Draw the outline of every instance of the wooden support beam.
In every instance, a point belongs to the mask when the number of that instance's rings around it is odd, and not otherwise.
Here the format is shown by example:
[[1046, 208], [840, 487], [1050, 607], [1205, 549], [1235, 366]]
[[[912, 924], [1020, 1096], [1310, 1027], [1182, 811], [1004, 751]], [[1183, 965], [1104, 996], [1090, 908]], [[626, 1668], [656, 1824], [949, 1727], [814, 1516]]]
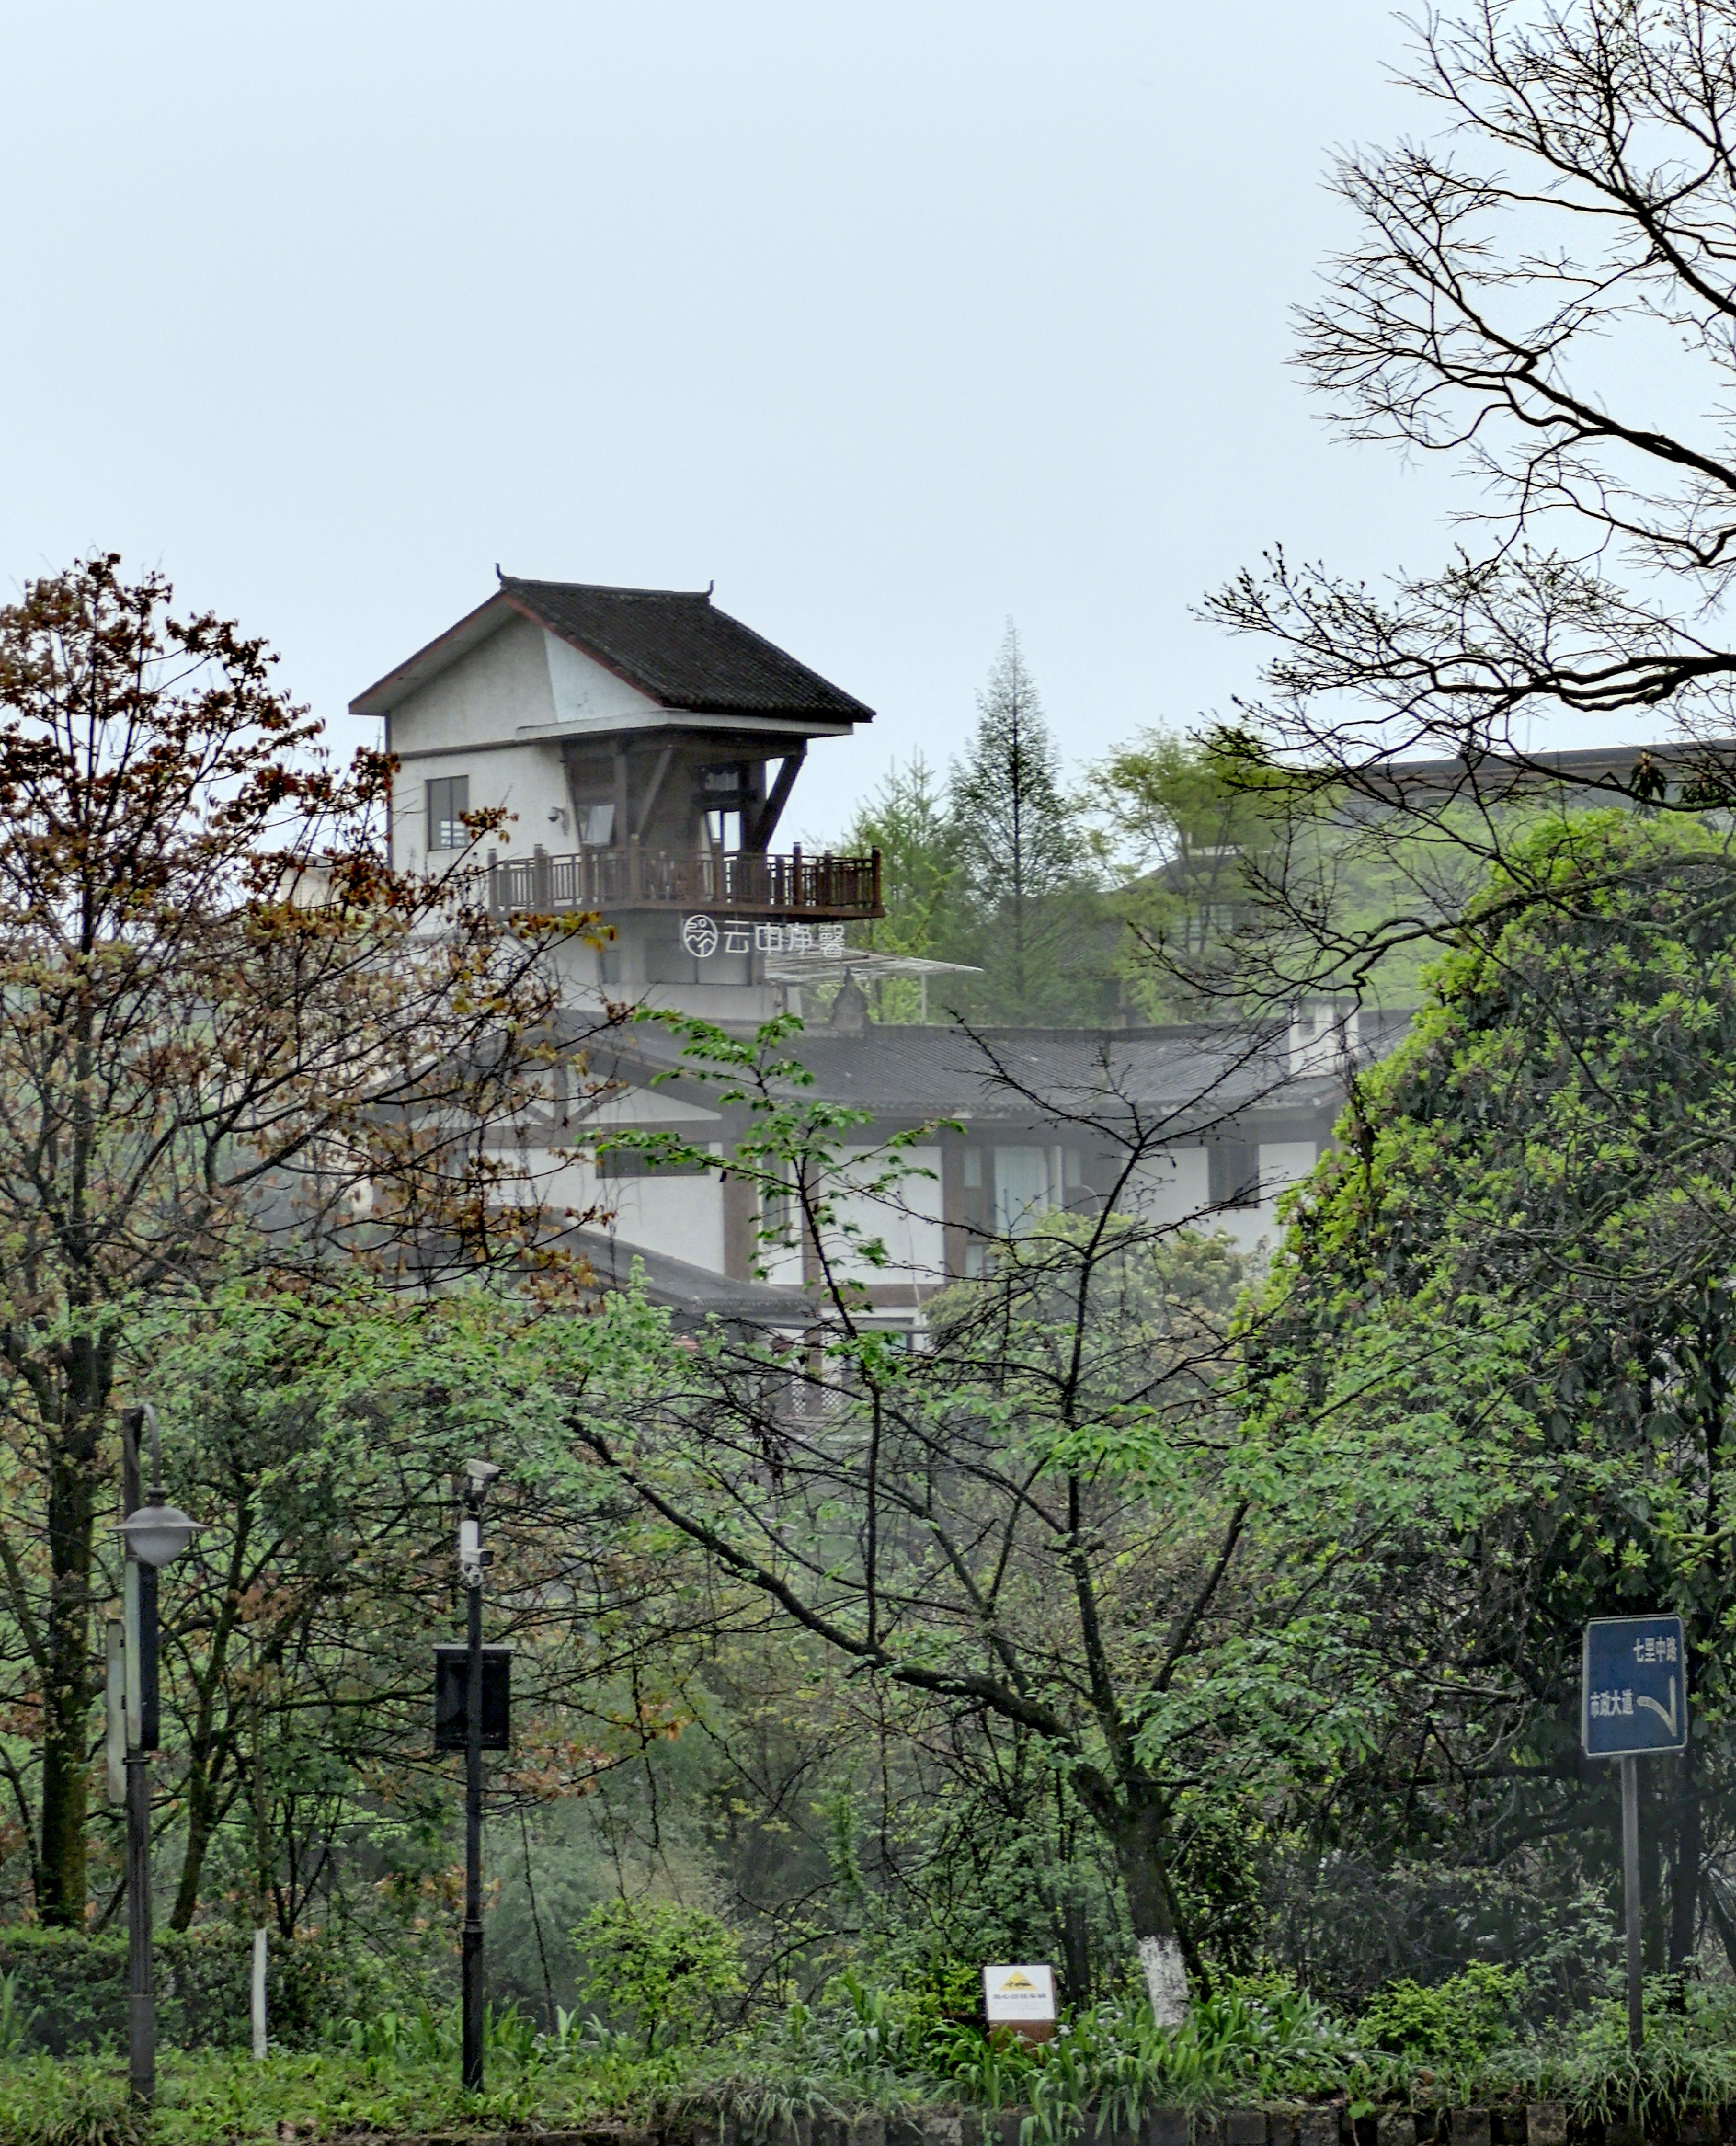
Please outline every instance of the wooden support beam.
[[744, 828], [744, 848], [762, 852], [767, 850], [805, 760], [806, 748], [806, 742], [783, 757], [776, 781], [756, 817], [751, 834]]
[[635, 839], [643, 842], [675, 753], [673, 742], [661, 747], [633, 829]]

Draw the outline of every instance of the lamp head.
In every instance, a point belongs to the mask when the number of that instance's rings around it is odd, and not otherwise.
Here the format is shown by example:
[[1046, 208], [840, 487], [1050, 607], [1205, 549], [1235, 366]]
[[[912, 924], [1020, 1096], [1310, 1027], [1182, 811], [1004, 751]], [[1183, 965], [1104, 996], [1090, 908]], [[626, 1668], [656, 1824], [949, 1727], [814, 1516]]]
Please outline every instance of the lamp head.
[[128, 1555], [138, 1564], [159, 1570], [184, 1554], [200, 1530], [197, 1524], [182, 1510], [167, 1503], [154, 1503], [137, 1509], [118, 1526]]

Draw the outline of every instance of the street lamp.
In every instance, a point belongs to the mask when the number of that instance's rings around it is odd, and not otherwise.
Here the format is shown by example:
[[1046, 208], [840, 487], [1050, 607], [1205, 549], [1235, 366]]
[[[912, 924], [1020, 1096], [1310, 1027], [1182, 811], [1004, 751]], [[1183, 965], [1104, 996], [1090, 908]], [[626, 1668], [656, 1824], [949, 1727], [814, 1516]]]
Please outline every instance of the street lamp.
[[[129, 1949], [129, 2091], [135, 2104], [147, 2107], [154, 2099], [156, 2028], [153, 1988], [149, 1794], [146, 1755], [157, 1747], [159, 1728], [157, 1649], [157, 1573], [187, 1550], [199, 1528], [189, 1515], [167, 1501], [162, 1485], [160, 1437], [155, 1409], [148, 1403], [122, 1412], [123, 1519], [118, 1528], [126, 1555], [122, 1646], [110, 1650], [110, 1710], [122, 1734], [111, 1741], [123, 1743]], [[147, 1502], [140, 1497], [139, 1433], [149, 1425], [152, 1485]]]

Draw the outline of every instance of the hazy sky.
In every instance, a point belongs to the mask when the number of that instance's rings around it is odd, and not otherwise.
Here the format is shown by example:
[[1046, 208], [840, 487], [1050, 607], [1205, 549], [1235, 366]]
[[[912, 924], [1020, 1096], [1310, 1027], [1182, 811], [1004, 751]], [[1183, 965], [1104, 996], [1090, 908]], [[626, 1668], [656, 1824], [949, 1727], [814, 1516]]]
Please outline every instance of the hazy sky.
[[477, 602], [508, 573], [699, 588], [879, 710], [871, 731], [813, 756], [786, 831], [828, 834], [895, 756], [957, 751], [1009, 614], [1014, 618], [1071, 766], [1150, 721], [1185, 724], [1251, 681], [1254, 656], [1189, 617], [1200, 593], [1273, 541], [1367, 573], [1438, 556], [1445, 473], [1333, 444], [1285, 365], [1291, 306], [1345, 224], [1319, 182], [1332, 144], [1392, 138], [1416, 117], [1384, 76], [1404, 38], [1384, 0], [1024, 5], [1021, 0], [476, 5], [122, 6], [7, 7], [0, 135], [4, 587], [101, 545], [171, 572], [184, 601], [229, 611], [278, 646], [287, 680], [348, 741], [350, 696]]

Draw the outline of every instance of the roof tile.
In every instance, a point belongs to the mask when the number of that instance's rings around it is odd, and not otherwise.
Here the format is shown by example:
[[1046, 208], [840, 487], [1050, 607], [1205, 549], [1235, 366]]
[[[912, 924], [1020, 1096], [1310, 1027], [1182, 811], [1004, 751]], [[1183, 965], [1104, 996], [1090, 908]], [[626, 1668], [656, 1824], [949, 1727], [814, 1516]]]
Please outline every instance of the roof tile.
[[627, 589], [502, 576], [500, 592], [514, 606], [563, 638], [598, 658], [666, 706], [698, 712], [793, 716], [837, 722], [871, 721], [874, 711], [711, 603], [708, 592]]

